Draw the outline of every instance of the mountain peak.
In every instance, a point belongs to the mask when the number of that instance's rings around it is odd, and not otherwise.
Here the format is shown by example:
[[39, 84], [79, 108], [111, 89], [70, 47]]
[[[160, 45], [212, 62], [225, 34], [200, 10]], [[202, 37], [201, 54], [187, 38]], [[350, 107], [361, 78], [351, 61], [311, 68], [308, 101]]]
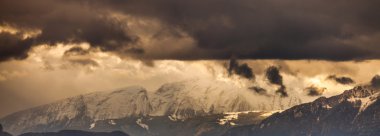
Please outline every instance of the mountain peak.
[[369, 85], [359, 85], [361, 86], [357, 86], [352, 89], [344, 91], [342, 95], [346, 96], [347, 97], [356, 97], [358, 98], [367, 97], [379, 92], [380, 92], [380, 90], [377, 88], [373, 87]]

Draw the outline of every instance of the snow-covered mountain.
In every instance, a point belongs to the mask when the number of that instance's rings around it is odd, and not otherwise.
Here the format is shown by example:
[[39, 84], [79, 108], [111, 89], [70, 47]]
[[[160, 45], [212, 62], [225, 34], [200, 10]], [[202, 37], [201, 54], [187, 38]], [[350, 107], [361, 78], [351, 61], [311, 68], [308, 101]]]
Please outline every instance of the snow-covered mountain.
[[[245, 89], [238, 88], [232, 85], [229, 85], [224, 82], [197, 80], [190, 80], [181, 82], [169, 83], [161, 86], [157, 91], [149, 92], [142, 87], [130, 87], [113, 91], [109, 91], [97, 92], [78, 96], [12, 114], [0, 120], [0, 123], [4, 124], [6, 130], [15, 134], [30, 132], [58, 131], [64, 129], [72, 129], [102, 131], [121, 130], [133, 135], [162, 135], [162, 131], [168, 131], [164, 128], [181, 131], [184, 127], [192, 126], [193, 128], [185, 128], [193, 132], [184, 133], [186, 131], [182, 130], [181, 134], [187, 134], [192, 135], [198, 132], [196, 122], [199, 124], [205, 123], [215, 130], [236, 125], [246, 125], [250, 123], [238, 121], [239, 115], [245, 116], [250, 115], [254, 119], [262, 119], [275, 110], [280, 110], [300, 103], [299, 99], [295, 97], [283, 98], [276, 96], [264, 96]], [[238, 113], [235, 118], [222, 120], [227, 116], [231, 116], [231, 113]], [[250, 124], [259, 122], [256, 120], [252, 120]], [[251, 112], [239, 113], [243, 111], [253, 111]], [[228, 122], [232, 120], [237, 120], [234, 122]], [[177, 129], [169, 128], [171, 127], [177, 127]], [[191, 121], [194, 125], [189, 125]], [[198, 130], [203, 133], [204, 130]]]
[[259, 124], [233, 128], [224, 135], [239, 136], [299, 136], [303, 135], [316, 136], [380, 136], [380, 89], [367, 85], [362, 86], [358, 86], [339, 95], [328, 98], [322, 97], [310, 103], [298, 105], [280, 113], [277, 113], [265, 119]]
[[206, 80], [192, 80], [188, 81], [180, 82], [166, 84], [162, 86], [152, 95], [151, 100], [152, 111], [149, 115], [154, 116], [170, 115], [177, 118], [186, 118], [198, 115], [203, 115], [218, 114], [228, 112], [253, 111], [253, 110], [266, 111], [281, 110], [301, 103], [300, 99], [295, 97], [283, 98], [276, 96], [264, 96], [253, 92], [246, 89], [238, 88], [235, 86], [226, 84], [225, 82], [218, 82]]

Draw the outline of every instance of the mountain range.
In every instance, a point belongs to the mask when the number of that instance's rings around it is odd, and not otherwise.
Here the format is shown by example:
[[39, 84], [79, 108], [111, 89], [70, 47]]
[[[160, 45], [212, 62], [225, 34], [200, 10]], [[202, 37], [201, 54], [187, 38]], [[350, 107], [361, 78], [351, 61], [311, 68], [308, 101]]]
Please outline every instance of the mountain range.
[[196, 80], [187, 81], [164, 84], [158, 90], [150, 92], [142, 87], [137, 86], [108, 91], [95, 92], [61, 100], [53, 103], [29, 109], [15, 113], [0, 119], [0, 123], [4, 125], [6, 130], [16, 135], [31, 132], [55, 132], [63, 130], [79, 130], [97, 132], [122, 131], [132, 135], [176, 135], [180, 136], [193, 135], [221, 135], [229, 129], [235, 127], [256, 124], [263, 119], [276, 112], [301, 103], [300, 99], [296, 97], [291, 97], [285, 98], [274, 96], [264, 96], [248, 90], [240, 89], [234, 86], [228, 85], [224, 82]]
[[236, 88], [221, 82], [208, 82], [200, 80], [185, 81], [165, 84], [155, 91], [151, 92], [141, 87], [136, 86], [110, 91], [104, 91], [81, 95], [15, 113], [0, 119], [0, 123], [4, 125], [6, 131], [16, 135], [22, 134], [27, 136], [44, 135], [59, 135], [65, 132], [73, 132], [90, 131], [83, 134], [98, 132], [102, 134], [110, 134], [102, 132], [125, 132], [133, 136], [222, 136], [310, 136], [375, 136], [380, 135], [380, 88], [373, 85], [361, 85], [345, 91], [341, 94], [327, 98], [321, 97], [312, 102], [302, 104], [300, 98], [294, 97], [285, 98], [258, 94], [252, 91]]

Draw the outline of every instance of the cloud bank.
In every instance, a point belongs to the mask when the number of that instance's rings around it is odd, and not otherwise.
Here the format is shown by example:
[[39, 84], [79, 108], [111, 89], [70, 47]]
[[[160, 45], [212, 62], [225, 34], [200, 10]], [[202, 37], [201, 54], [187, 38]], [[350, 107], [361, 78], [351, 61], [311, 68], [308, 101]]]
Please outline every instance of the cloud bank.
[[[380, 59], [380, 51], [378, 47], [380, 36], [380, 19], [379, 10], [380, 2], [371, 0], [343, 0], [329, 1], [325, 0], [311, 1], [287, 0], [237, 0], [233, 1], [223, 0], [131, 0], [124, 1], [116, 0], [25, 0], [21, 2], [10, 0], [2, 0], [0, 6], [0, 25], [5, 26], [11, 26], [21, 31], [30, 30], [37, 30], [41, 33], [35, 36], [24, 39], [18, 38], [18, 34], [0, 34], [0, 43], [7, 46], [0, 46], [1, 60], [14, 59], [24, 59], [31, 47], [43, 43], [47, 44], [87, 42], [94, 48], [98, 48], [103, 51], [116, 53], [122, 56], [132, 56], [136, 58], [147, 60], [171, 59], [182, 60], [219, 59], [229, 59], [232, 54], [241, 59], [319, 59], [339, 61], [344, 60]], [[166, 41], [159, 44], [148, 42], [155, 41]], [[146, 24], [138, 29], [136, 24]], [[153, 34], [147, 36], [148, 32]]]

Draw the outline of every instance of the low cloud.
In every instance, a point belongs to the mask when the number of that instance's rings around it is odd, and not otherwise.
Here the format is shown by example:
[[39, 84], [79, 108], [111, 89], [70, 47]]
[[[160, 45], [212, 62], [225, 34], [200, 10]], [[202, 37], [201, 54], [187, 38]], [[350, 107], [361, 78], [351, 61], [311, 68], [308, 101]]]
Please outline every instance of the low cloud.
[[280, 74], [279, 68], [274, 66], [271, 66], [267, 68], [266, 72], [266, 76], [269, 82], [273, 84], [279, 85], [283, 85], [283, 78]]
[[335, 75], [331, 75], [327, 77], [328, 80], [332, 80], [336, 82], [337, 83], [345, 85], [350, 84], [354, 84], [355, 82], [352, 78], [343, 76], [341, 77], [339, 77]]
[[84, 49], [81, 47], [73, 47], [68, 50], [64, 52], [63, 57], [63, 59], [68, 61], [72, 64], [74, 65], [91, 66], [99, 66], [99, 65], [96, 61], [91, 58], [89, 49]]
[[258, 94], [263, 95], [268, 95], [267, 92], [268, 91], [264, 88], [262, 88], [258, 86], [255, 86], [248, 88]]
[[309, 96], [320, 96], [325, 92], [326, 92], [327, 89], [322, 87], [318, 87], [314, 85], [313, 85], [311, 86], [310, 86], [304, 89], [304, 90], [307, 94]]
[[243, 63], [244, 64], [239, 64], [238, 60], [234, 58], [232, 58], [229, 62], [228, 71], [229, 75], [236, 74], [243, 77], [248, 79], [251, 80], [255, 78], [254, 73], [253, 75], [252, 69], [247, 65], [249, 64]]
[[141, 53], [141, 51], [135, 49], [139, 47], [132, 46], [139, 40], [137, 36], [132, 34], [127, 31], [128, 27], [125, 23], [111, 17], [105, 8], [101, 8], [95, 9], [95, 7], [80, 2], [74, 1], [46, 0], [40, 0], [34, 1], [28, 0], [21, 2], [16, 2], [9, 0], [4, 0], [0, 7], [0, 26], [8, 25], [13, 27], [17, 31], [23, 32], [24, 29], [36, 29], [40, 31], [40, 33], [26, 39], [21, 39], [13, 35], [2, 32], [0, 34], [0, 43], [7, 46], [0, 46], [1, 60], [14, 59], [22, 59], [26, 58], [31, 47], [43, 44], [54, 46], [60, 43], [81, 43], [86, 42], [93, 48], [97, 48], [103, 51], [109, 51], [131, 53]]
[[276, 93], [280, 95], [282, 97], [288, 97], [289, 96], [286, 90], [286, 87], [283, 85], [281, 86], [280, 87], [277, 91], [276, 89]]
[[64, 56], [81, 55], [85, 55], [89, 54], [89, 50], [84, 49], [81, 47], [73, 47], [68, 50], [64, 52]]
[[279, 68], [275, 66], [271, 66], [267, 68], [266, 73], [266, 77], [270, 83], [275, 84], [280, 86], [280, 88], [275, 92], [281, 95], [279, 96], [286, 97], [288, 96], [288, 94], [286, 91], [286, 88], [284, 84], [283, 83], [283, 78], [280, 73]]
[[[323, 0], [315, 1], [283, 0], [254, 0], [250, 1], [244, 0], [225, 1], [207, 0], [192, 0], [188, 1], [166, 0], [72, 0], [67, 1], [59, 0], [25, 0], [21, 2], [12, 0], [2, 0], [0, 7], [0, 25], [11, 25], [20, 30], [29, 29], [36, 29], [41, 32], [30, 40], [16, 38], [12, 36], [0, 35], [0, 42], [13, 41], [0, 49], [1, 60], [26, 58], [30, 48], [39, 44], [48, 44], [53, 46], [58, 43], [71, 43], [86, 42], [90, 44], [92, 48], [97, 48], [106, 52], [116, 52], [121, 55], [132, 56], [150, 60], [166, 59], [177, 60], [200, 60], [209, 59], [227, 60], [233, 54], [242, 59], [311, 59], [341, 61], [346, 60], [380, 59], [380, 51], [378, 47], [380, 36], [379, 1], [370, 0], [350, 1], [331, 1]], [[120, 16], [130, 16], [136, 18], [137, 22], [144, 22], [151, 26], [156, 26], [155, 36], [142, 38], [141, 33], [131, 32], [129, 25], [135, 24], [127, 19], [120, 19]], [[158, 37], [172, 40], [160, 46], [140, 46], [141, 41], [149, 41]], [[183, 48], [182, 43], [173, 43], [184, 37], [192, 44], [185, 46], [190, 48], [173, 50], [169, 52], [167, 48]], [[149, 28], [142, 27], [140, 32], [150, 32]], [[159, 23], [151, 23], [140, 19], [150, 19]], [[166, 46], [165, 50], [160, 50]]]

